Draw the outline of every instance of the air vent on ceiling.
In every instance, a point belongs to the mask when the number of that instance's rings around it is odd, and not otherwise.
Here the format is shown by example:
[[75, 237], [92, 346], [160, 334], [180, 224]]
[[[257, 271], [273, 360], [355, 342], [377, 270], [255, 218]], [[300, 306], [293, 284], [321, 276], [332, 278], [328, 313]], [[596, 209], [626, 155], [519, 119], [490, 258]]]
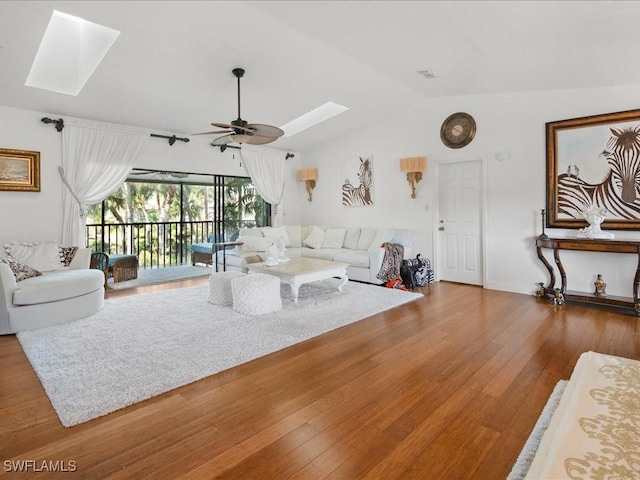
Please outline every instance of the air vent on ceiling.
[[438, 75], [432, 71], [430, 70], [423, 70], [416, 72], [428, 79], [434, 79], [438, 78]]

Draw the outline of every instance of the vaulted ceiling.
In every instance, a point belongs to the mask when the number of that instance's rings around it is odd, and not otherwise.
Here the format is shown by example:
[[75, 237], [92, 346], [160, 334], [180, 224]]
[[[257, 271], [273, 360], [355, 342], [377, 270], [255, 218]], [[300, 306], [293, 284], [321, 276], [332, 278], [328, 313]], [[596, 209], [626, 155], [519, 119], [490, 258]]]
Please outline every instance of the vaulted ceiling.
[[[346, 106], [351, 110], [299, 134], [273, 142], [272, 147], [303, 150], [433, 97], [630, 85], [640, 84], [640, 2], [557, 1], [462, 1], [440, 2], [401, 1], [207, 2], [101, 1], [57, 2], [4, 1], [0, 3], [0, 105], [149, 128], [184, 135], [210, 130], [210, 122], [229, 122], [237, 117], [236, 80], [230, 71], [237, 66], [247, 70], [242, 82], [242, 118], [250, 122], [281, 125], [331, 100]], [[77, 97], [24, 86], [25, 82], [53, 9], [119, 30], [120, 36]], [[416, 73], [427, 69], [438, 75], [430, 80]]]

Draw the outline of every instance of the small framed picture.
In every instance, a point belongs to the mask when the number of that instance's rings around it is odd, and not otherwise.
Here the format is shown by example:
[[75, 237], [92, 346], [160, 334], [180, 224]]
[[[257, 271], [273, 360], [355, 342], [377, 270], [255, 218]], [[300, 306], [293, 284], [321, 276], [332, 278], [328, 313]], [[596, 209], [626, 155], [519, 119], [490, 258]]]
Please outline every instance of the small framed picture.
[[8, 149], [0, 149], [0, 191], [19, 191], [40, 192], [40, 152], [32, 151]]

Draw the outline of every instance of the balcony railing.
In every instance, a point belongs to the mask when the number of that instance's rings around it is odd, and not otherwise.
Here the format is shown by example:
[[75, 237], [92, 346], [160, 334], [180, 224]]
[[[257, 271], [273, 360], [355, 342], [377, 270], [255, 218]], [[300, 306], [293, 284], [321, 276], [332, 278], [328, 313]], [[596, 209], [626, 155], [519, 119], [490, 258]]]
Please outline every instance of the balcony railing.
[[87, 244], [92, 250], [112, 254], [128, 254], [137, 255], [140, 268], [159, 267], [165, 267], [186, 264], [190, 262], [189, 248], [194, 243], [207, 242], [210, 235], [222, 240], [221, 225], [215, 225], [213, 221], [193, 221], [187, 222], [122, 223], [118, 224], [91, 224], [86, 226], [87, 238]]

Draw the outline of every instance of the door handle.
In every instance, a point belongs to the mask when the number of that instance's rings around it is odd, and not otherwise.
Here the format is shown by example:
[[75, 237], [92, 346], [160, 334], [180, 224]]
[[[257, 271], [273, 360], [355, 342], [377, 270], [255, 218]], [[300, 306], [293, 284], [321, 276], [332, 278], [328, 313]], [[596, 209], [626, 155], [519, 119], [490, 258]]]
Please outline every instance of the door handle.
[[446, 229], [442, 226], [438, 228], [439, 231], [443, 231]]

